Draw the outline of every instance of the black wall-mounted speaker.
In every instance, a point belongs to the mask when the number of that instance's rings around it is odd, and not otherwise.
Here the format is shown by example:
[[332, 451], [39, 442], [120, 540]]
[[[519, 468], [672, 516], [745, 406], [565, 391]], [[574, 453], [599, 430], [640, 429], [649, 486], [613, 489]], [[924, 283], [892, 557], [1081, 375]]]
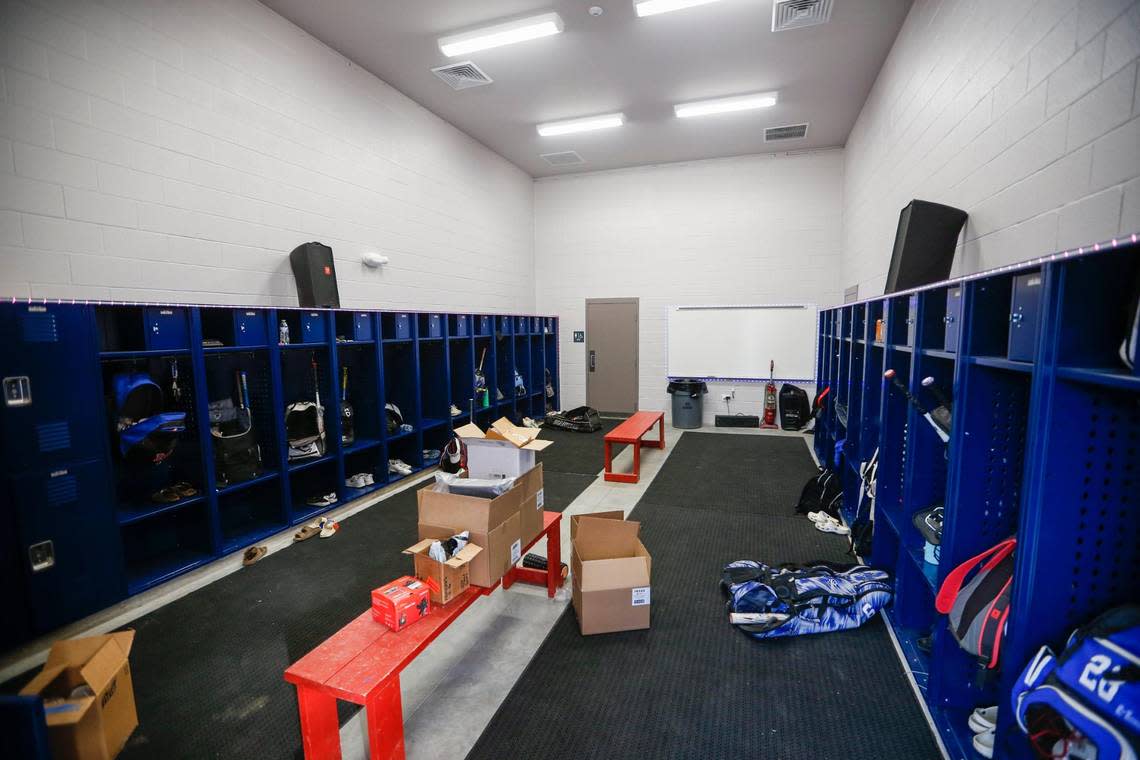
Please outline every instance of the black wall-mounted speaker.
[[299, 305], [303, 308], [320, 307], [339, 308], [340, 305], [332, 249], [318, 242], [311, 242], [300, 245], [291, 252], [290, 259], [291, 267], [296, 281]]
[[885, 291], [888, 294], [945, 280], [949, 277], [959, 234], [968, 216], [965, 211], [945, 205], [919, 200], [914, 200], [901, 211]]

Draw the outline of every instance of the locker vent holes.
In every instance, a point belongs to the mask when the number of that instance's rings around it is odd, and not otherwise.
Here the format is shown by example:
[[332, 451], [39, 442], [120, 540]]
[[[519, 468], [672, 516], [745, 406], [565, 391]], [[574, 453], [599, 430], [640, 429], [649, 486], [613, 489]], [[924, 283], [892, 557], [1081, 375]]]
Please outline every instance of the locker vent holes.
[[67, 421], [45, 423], [37, 426], [36, 430], [39, 452], [45, 452], [56, 451], [70, 448], [71, 442], [69, 425]]
[[1073, 451], [1083, 470], [1082, 487], [1073, 491], [1079, 503], [1073, 531], [1073, 556], [1069, 607], [1065, 614], [1066, 627], [1073, 627], [1084, 622], [1092, 615], [1112, 605], [1127, 601], [1134, 596], [1136, 578], [1140, 576], [1140, 532], [1136, 518], [1136, 475], [1140, 468], [1140, 416], [1133, 395], [1098, 391], [1093, 393], [1085, 440], [1074, 445], [1085, 449]]
[[58, 333], [55, 315], [51, 312], [44, 311], [36, 312], [30, 311], [23, 314], [21, 319], [23, 336], [24, 341], [30, 343], [53, 343], [58, 341]]
[[984, 479], [984, 509], [978, 532], [987, 538], [987, 544], [1001, 540], [1012, 534], [1017, 528], [1020, 489], [1023, 467], [1023, 453], [1027, 421], [1028, 397], [1028, 378], [1009, 377], [1007, 373], [992, 372], [988, 374], [993, 380], [990, 444], [986, 455]]
[[78, 486], [75, 476], [65, 472], [48, 479], [45, 488], [46, 502], [48, 506], [58, 506], [76, 501], [78, 497]]

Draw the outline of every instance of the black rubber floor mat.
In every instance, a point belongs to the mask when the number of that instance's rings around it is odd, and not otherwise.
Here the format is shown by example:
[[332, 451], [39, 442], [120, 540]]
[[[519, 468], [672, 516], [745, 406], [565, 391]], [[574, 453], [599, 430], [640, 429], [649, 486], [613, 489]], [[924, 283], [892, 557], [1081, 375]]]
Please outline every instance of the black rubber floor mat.
[[562, 512], [590, 485], [596, 480], [596, 476], [552, 471], [547, 471], [544, 464], [544, 511]]
[[[368, 608], [370, 591], [384, 582], [412, 571], [411, 562], [400, 551], [416, 541], [417, 507], [414, 487], [342, 521], [342, 530], [332, 539], [313, 538], [271, 555], [128, 624], [138, 632], [130, 659], [140, 724], [120, 756], [124, 760], [159, 758], [302, 758], [295, 689], [282, 679], [287, 667]], [[544, 472], [545, 509], [561, 511], [595, 478]], [[14, 693], [35, 674], [30, 672], [8, 682], [3, 690]], [[339, 703], [342, 724], [357, 710], [351, 704]]]
[[641, 500], [642, 504], [661, 504], [696, 507], [728, 512], [792, 516], [803, 485], [818, 472], [803, 439], [793, 437], [686, 432], [675, 445], [666, 464], [651, 483]]
[[[815, 531], [805, 518], [772, 516], [782, 497], [759, 494], [757, 515], [700, 506], [688, 485], [661, 488], [663, 495], [685, 500], [687, 506], [639, 503], [630, 518], [642, 521], [642, 539], [653, 556], [651, 630], [581, 637], [572, 608], [564, 613], [467, 758], [473, 760], [521, 757], [557, 760], [564, 758], [766, 758], [770, 760], [938, 758], [938, 751], [880, 618], [858, 630], [762, 642], [731, 628], [725, 618], [724, 598], [717, 584], [722, 566], [733, 559], [753, 558], [771, 562], [848, 559], [844, 539]], [[702, 454], [688, 445], [676, 447], [651, 489], [667, 471], [690, 472]], [[778, 438], [744, 439], [761, 441], [758, 452], [776, 455], [782, 448]], [[805, 448], [801, 456], [812, 466]]]
[[[552, 440], [555, 444], [538, 454], [538, 460], [544, 464], [544, 473], [561, 472], [581, 474], [594, 476], [604, 468], [604, 434], [614, 429], [623, 420], [602, 418], [602, 430], [592, 433], [584, 433], [548, 428], [542, 428], [540, 438]], [[612, 448], [614, 457], [625, 447], [621, 445], [616, 445]]]

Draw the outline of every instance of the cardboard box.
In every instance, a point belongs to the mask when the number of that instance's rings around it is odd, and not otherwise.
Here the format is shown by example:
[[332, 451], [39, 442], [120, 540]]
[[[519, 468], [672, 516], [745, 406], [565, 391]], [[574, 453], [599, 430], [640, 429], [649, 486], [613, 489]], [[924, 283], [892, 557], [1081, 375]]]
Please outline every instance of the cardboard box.
[[437, 588], [431, 590], [430, 598], [432, 602], [442, 605], [447, 603], [467, 589], [470, 585], [470, 563], [483, 549], [470, 541], [445, 562], [440, 562], [429, 556], [430, 547], [435, 539], [425, 539], [402, 552], [413, 555], [415, 576], [423, 581], [431, 580]]
[[507, 492], [493, 499], [438, 492], [432, 484], [418, 491], [418, 536], [419, 540], [446, 538], [465, 530], [470, 532], [470, 541], [484, 549], [469, 562], [470, 584], [483, 587], [493, 586], [521, 557], [521, 533], [520, 510], [525, 489], [520, 481]]
[[426, 616], [430, 610], [429, 587], [426, 581], [408, 576], [404, 576], [381, 587], [373, 590], [371, 594], [372, 602], [371, 606], [373, 619], [384, 624], [394, 631], [398, 631]]
[[[52, 646], [47, 661], [39, 674], [21, 690], [20, 695], [40, 696], [44, 699], [49, 741], [55, 760], [110, 760], [118, 755], [138, 723], [128, 658], [135, 633], [129, 630], [106, 635], [60, 641]], [[70, 697], [75, 689], [87, 686], [93, 696]]]
[[516, 480], [517, 487], [523, 490], [520, 508], [520, 538], [524, 547], [530, 544], [542, 530], [543, 524], [544, 488], [542, 463], [538, 465]]
[[518, 477], [534, 468], [536, 452], [544, 450], [554, 443], [549, 440], [538, 440], [539, 429], [516, 426], [503, 416], [485, 432], [472, 422], [455, 430], [455, 434], [462, 439], [467, 448], [467, 468], [472, 478], [483, 478]]
[[618, 512], [592, 515], [582, 515], [572, 522], [572, 600], [582, 635], [650, 628], [651, 589], [650, 584], [651, 557], [638, 538], [640, 523], [623, 520]]

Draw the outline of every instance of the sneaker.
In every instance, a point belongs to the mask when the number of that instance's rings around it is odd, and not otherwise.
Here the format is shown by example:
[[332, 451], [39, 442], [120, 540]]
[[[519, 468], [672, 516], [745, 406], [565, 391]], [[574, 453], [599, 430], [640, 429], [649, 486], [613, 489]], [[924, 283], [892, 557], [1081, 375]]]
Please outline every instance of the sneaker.
[[320, 495], [309, 497], [306, 501], [306, 505], [316, 507], [320, 507], [329, 506], [337, 502], [337, 495], [333, 492], [328, 494]]
[[809, 512], [807, 515], [808, 519], [814, 523], [817, 523], [829, 521], [837, 521], [836, 519], [826, 512], [822, 511], [817, 511], [815, 512]]
[[504, 396], [504, 395], [500, 389], [496, 388], [496, 401], [503, 401], [505, 397]]
[[425, 463], [437, 463], [441, 458], [441, 451], [434, 449], [426, 449], [422, 451], [422, 458]]
[[402, 475], [410, 475], [412, 472], [412, 468], [400, 459], [389, 460], [389, 472], [392, 473]]
[[973, 738], [972, 743], [976, 752], [984, 758], [989, 759], [993, 757], [995, 738], [995, 729], [991, 728], [984, 732], [976, 734]]
[[371, 473], [364, 472], [355, 474], [346, 479], [345, 483], [347, 487], [357, 489], [363, 488], [374, 484], [374, 479]]
[[827, 521], [819, 522], [815, 523], [815, 528], [822, 532], [840, 535], [850, 535], [850, 529], [846, 526], [832, 519]]
[[533, 428], [537, 429], [542, 427], [530, 417], [524, 417], [522, 423], [523, 421], [523, 427], [529, 428]]
[[451, 417], [457, 417], [463, 415], [463, 413], [454, 403], [450, 407], [450, 413]]
[[319, 537], [323, 539], [331, 537], [338, 531], [340, 527], [339, 523], [328, 518], [323, 518], [319, 525]]
[[969, 727], [973, 733], [978, 734], [994, 730], [996, 725], [998, 705], [982, 708], [976, 708], [969, 717], [968, 722]]
[[410, 424], [405, 423], [400, 425], [400, 431], [406, 433], [410, 433], [414, 431], [414, 427]]

